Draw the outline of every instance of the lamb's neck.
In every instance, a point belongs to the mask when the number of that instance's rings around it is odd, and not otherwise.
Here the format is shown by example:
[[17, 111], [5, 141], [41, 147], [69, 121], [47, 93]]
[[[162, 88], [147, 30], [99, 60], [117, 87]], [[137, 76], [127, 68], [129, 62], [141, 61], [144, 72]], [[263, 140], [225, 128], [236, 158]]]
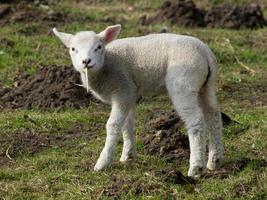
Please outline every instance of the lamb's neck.
[[102, 68], [103, 69], [98, 70], [97, 72], [91, 73], [88, 74], [88, 79], [89, 89], [90, 87], [93, 91], [95, 88], [96, 87], [98, 87], [104, 84], [105, 84], [106, 76], [107, 78], [107, 73], [108, 73], [104, 65]]

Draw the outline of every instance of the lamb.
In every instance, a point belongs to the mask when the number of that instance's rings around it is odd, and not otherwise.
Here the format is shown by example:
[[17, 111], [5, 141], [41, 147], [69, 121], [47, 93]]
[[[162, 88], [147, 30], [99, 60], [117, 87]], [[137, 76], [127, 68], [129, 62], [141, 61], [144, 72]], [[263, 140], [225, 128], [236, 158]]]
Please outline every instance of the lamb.
[[[125, 162], [136, 159], [136, 152], [134, 132], [135, 117], [135, 106], [139, 97], [151, 92], [157, 92], [161, 87], [166, 88], [177, 113], [184, 120], [187, 129], [190, 145], [190, 164], [188, 172], [188, 176], [195, 177], [200, 177], [205, 166], [210, 170], [214, 170], [218, 168], [222, 157], [223, 147], [221, 138], [222, 132], [222, 125], [220, 113], [215, 94], [215, 80], [218, 69], [215, 56], [206, 44], [196, 38], [188, 36], [173, 34], [152, 34], [145, 36], [120, 39], [116, 39], [119, 34], [121, 29], [121, 25], [115, 25], [107, 27], [104, 31], [97, 34], [92, 31], [86, 31], [80, 32], [74, 35], [57, 31], [56, 27], [53, 30], [54, 34], [58, 37], [69, 50], [72, 62], [75, 69], [80, 73], [83, 87], [91, 91], [93, 95], [102, 101], [112, 106], [110, 116], [106, 124], [106, 131], [107, 133], [105, 145], [94, 168], [95, 171], [101, 170], [111, 165], [119, 138], [122, 130], [123, 136], [123, 148], [120, 161]], [[207, 131], [209, 142], [209, 152], [207, 164], [205, 156], [206, 148], [206, 133]]]

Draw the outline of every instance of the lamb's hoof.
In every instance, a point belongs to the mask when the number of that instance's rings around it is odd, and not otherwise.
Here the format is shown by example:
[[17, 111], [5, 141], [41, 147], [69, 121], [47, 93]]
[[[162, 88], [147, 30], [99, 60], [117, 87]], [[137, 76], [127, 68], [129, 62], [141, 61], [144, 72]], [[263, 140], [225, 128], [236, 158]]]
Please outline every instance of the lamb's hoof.
[[131, 153], [127, 154], [122, 154], [120, 160], [120, 162], [126, 163], [133, 162], [136, 160], [136, 153]]
[[188, 176], [194, 178], [200, 178], [203, 173], [203, 167], [199, 166], [193, 166], [195, 167], [190, 167], [189, 171], [188, 172]]
[[212, 171], [216, 170], [216, 169], [220, 168], [221, 164], [220, 159], [216, 159], [215, 161], [208, 161], [207, 166], [206, 165], [207, 169], [208, 169]]
[[100, 171], [106, 168], [111, 165], [111, 162], [105, 162], [99, 159], [94, 167], [94, 171]]
[[100, 166], [97, 164], [94, 166], [94, 171], [100, 171], [104, 169], [104, 167]]
[[94, 167], [94, 171], [99, 171], [103, 170], [109, 166], [110, 165], [104, 165], [96, 164]]
[[136, 161], [136, 158], [120, 158], [120, 162], [125, 163], [132, 163]]

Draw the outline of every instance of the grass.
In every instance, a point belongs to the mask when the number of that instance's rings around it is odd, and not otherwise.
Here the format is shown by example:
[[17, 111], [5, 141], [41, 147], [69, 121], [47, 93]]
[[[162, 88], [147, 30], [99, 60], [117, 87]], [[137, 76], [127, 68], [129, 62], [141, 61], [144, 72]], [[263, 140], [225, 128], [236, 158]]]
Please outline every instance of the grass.
[[[251, 160], [243, 170], [225, 179], [213, 178], [200, 179], [196, 185], [181, 186], [151, 175], [151, 170], [160, 170], [169, 167], [174, 167], [186, 174], [188, 166], [188, 161], [177, 163], [168, 163], [159, 157], [145, 154], [141, 140], [146, 131], [145, 125], [154, 110], [166, 110], [172, 107], [166, 95], [160, 95], [156, 97], [146, 97], [137, 108], [137, 137], [138, 161], [131, 165], [126, 165], [116, 162], [110, 169], [96, 173], [91, 171], [104, 143], [105, 133], [104, 128], [109, 112], [109, 106], [92, 106], [78, 110], [68, 109], [60, 112], [35, 110], [3, 110], [0, 114], [0, 142], [9, 137], [14, 139], [8, 144], [0, 144], [0, 152], [9, 153], [12, 160], [7, 159], [5, 164], [0, 162], [0, 199], [108, 199], [106, 192], [114, 190], [114, 185], [119, 185], [115, 193], [122, 199], [261, 199], [267, 199], [267, 172], [266, 167], [261, 167], [261, 160], [266, 160], [267, 145], [266, 138], [267, 126], [266, 121], [267, 117], [266, 100], [264, 101], [267, 84], [266, 29], [250, 30], [197, 29], [183, 28], [166, 23], [142, 27], [137, 24], [138, 18], [143, 14], [153, 14], [162, 1], [126, 1], [96, 4], [92, 6], [83, 2], [77, 5], [72, 1], [62, 1], [55, 9], [63, 9], [69, 13], [84, 13], [91, 20], [57, 24], [59, 30], [73, 32], [86, 29], [101, 30], [111, 23], [103, 21], [103, 15], [122, 22], [123, 26], [121, 37], [141, 35], [138, 28], [144, 31], [157, 32], [166, 25], [171, 32], [196, 36], [208, 43], [211, 48], [215, 53], [220, 63], [220, 70], [218, 82], [218, 95], [222, 110], [242, 125], [231, 125], [224, 129], [225, 158], [224, 162], [246, 158]], [[4, 38], [14, 44], [6, 46], [0, 43], [0, 51], [4, 52], [0, 57], [0, 83], [11, 86], [15, 74], [22, 70], [26, 70], [29, 74], [34, 73], [38, 66], [62, 65], [70, 63], [67, 51], [54, 36], [46, 33], [56, 24], [38, 22], [25, 24], [17, 22], [3, 26], [0, 31], [0, 39]], [[26, 131], [30, 132], [37, 138], [43, 138], [52, 137], [50, 144], [44, 138], [44, 148], [32, 150], [31, 148], [21, 144], [20, 150], [13, 155], [10, 146], [18, 141], [21, 133]], [[76, 129], [85, 135], [57, 142], [55, 137], [74, 134]], [[29, 35], [16, 31], [24, 29], [35, 27], [36, 31]], [[245, 65], [257, 73], [253, 74], [238, 63], [236, 57]], [[121, 141], [117, 148], [116, 161], [118, 161], [121, 145]], [[203, 1], [199, 4], [217, 3], [222, 1]], [[230, 85], [233, 92], [226, 92], [223, 88]], [[125, 180], [119, 184], [118, 180]], [[238, 1], [241, 3], [249, 1]]]

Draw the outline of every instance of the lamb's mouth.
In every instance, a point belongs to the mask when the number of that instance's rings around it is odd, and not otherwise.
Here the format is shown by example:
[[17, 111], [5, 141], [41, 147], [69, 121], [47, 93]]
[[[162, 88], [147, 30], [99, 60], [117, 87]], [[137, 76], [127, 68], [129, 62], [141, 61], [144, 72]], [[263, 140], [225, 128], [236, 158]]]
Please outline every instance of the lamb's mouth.
[[86, 65], [85, 67], [86, 69], [90, 69], [94, 67], [96, 64], [91, 64], [93, 65]]

